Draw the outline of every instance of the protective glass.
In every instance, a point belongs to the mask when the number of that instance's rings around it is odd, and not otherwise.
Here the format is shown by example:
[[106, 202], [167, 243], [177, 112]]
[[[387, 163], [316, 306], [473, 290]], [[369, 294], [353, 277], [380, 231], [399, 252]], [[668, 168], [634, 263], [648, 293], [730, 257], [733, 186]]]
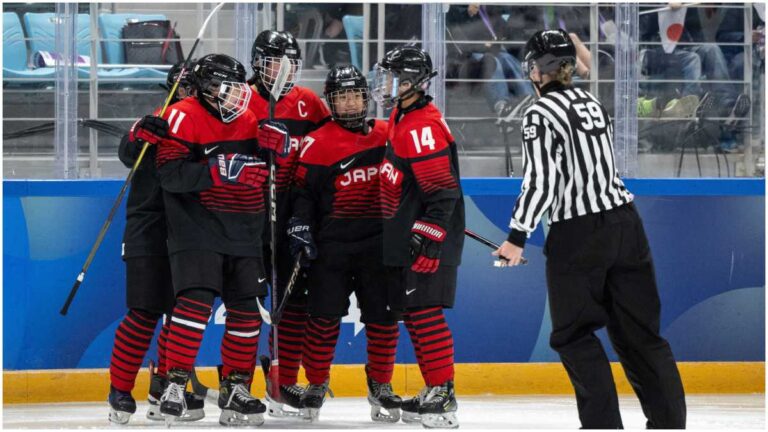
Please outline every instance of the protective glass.
[[[260, 63], [259, 72], [261, 80], [266, 88], [266, 90], [271, 92], [273, 85], [278, 75], [280, 66], [281, 58], [279, 57], [262, 57], [259, 61]], [[302, 68], [302, 60], [298, 59], [289, 59], [291, 64], [291, 68], [287, 78], [286, 83], [280, 94], [282, 97], [289, 93], [294, 86], [300, 81]]]

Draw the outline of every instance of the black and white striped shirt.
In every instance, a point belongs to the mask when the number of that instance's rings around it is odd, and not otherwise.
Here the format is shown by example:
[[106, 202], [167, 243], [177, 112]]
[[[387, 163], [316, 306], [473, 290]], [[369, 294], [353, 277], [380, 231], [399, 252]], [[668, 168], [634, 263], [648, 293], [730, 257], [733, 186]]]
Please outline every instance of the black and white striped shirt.
[[586, 91], [554, 81], [542, 87], [542, 97], [525, 112], [522, 129], [524, 178], [521, 193], [516, 202], [510, 224], [510, 241], [522, 247], [526, 239], [535, 228], [544, 213], [549, 210], [549, 224], [592, 213], [608, 210], [633, 201], [633, 196], [625, 187], [616, 170], [612, 140], [613, 130], [609, 115], [600, 102]]

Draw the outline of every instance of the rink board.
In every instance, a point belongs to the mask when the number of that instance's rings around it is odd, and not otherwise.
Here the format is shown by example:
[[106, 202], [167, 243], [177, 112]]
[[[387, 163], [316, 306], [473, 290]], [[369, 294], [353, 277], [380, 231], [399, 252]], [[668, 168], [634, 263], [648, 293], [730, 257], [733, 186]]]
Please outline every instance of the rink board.
[[[9, 181], [4, 181], [3, 368], [9, 371], [107, 368], [115, 330], [124, 312], [124, 266], [120, 259], [120, 245], [125, 215], [123, 203], [66, 318], [58, 312], [123, 182], [115, 180], [50, 181]], [[765, 181], [750, 179], [672, 180], [635, 179], [626, 182], [634, 193], [654, 254], [662, 304], [661, 332], [670, 342], [677, 359], [686, 362], [707, 362], [716, 368], [724, 362], [743, 362], [750, 375], [764, 374], [765, 330]], [[531, 262], [528, 266], [502, 270], [491, 267], [490, 250], [467, 238], [460, 272], [456, 308], [446, 313], [454, 335], [458, 368], [489, 367], [489, 382], [498, 372], [493, 365], [514, 363], [514, 367], [498, 366], [513, 371], [529, 364], [558, 362], [557, 356], [548, 346], [549, 323], [543, 257], [544, 230], [540, 227], [528, 242], [525, 254]], [[502, 242], [520, 184], [520, 179], [464, 179], [467, 227], [491, 239]], [[354, 305], [343, 322], [336, 358], [338, 365], [362, 364], [365, 360], [365, 336]], [[223, 334], [224, 309], [217, 304], [197, 361], [200, 366], [212, 366], [219, 362], [218, 342]], [[397, 359], [399, 365], [415, 363], [410, 343], [403, 329]], [[18, 376], [5, 374], [4, 381], [20, 382]], [[262, 353], [266, 346], [266, 330], [260, 345]], [[609, 359], [617, 360], [607, 343]]]

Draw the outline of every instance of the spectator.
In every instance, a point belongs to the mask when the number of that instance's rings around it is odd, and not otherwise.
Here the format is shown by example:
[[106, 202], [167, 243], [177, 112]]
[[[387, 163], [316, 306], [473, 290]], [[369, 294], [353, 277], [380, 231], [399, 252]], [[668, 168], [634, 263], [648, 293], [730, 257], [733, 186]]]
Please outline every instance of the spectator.
[[[446, 18], [449, 36], [455, 41], [451, 53], [460, 60], [481, 65], [479, 78], [495, 80], [483, 84], [486, 99], [492, 110], [499, 116], [506, 116], [514, 107], [512, 97], [522, 98], [526, 95], [534, 95], [533, 88], [525, 81], [520, 61], [507, 51], [504, 45], [497, 42], [509, 39], [508, 27], [502, 17], [498, 8], [475, 4], [471, 4], [467, 6], [451, 5]], [[471, 41], [476, 43], [461, 43], [465, 41]]]

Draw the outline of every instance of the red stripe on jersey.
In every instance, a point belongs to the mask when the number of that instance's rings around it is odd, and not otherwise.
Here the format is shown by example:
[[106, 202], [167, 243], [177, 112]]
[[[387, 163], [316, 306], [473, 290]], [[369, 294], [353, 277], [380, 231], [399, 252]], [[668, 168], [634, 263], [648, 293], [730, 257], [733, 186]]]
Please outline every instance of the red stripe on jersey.
[[441, 156], [426, 160], [412, 163], [412, 169], [419, 185], [424, 192], [431, 193], [440, 189], [457, 189], [457, 183], [451, 172], [448, 156]]

